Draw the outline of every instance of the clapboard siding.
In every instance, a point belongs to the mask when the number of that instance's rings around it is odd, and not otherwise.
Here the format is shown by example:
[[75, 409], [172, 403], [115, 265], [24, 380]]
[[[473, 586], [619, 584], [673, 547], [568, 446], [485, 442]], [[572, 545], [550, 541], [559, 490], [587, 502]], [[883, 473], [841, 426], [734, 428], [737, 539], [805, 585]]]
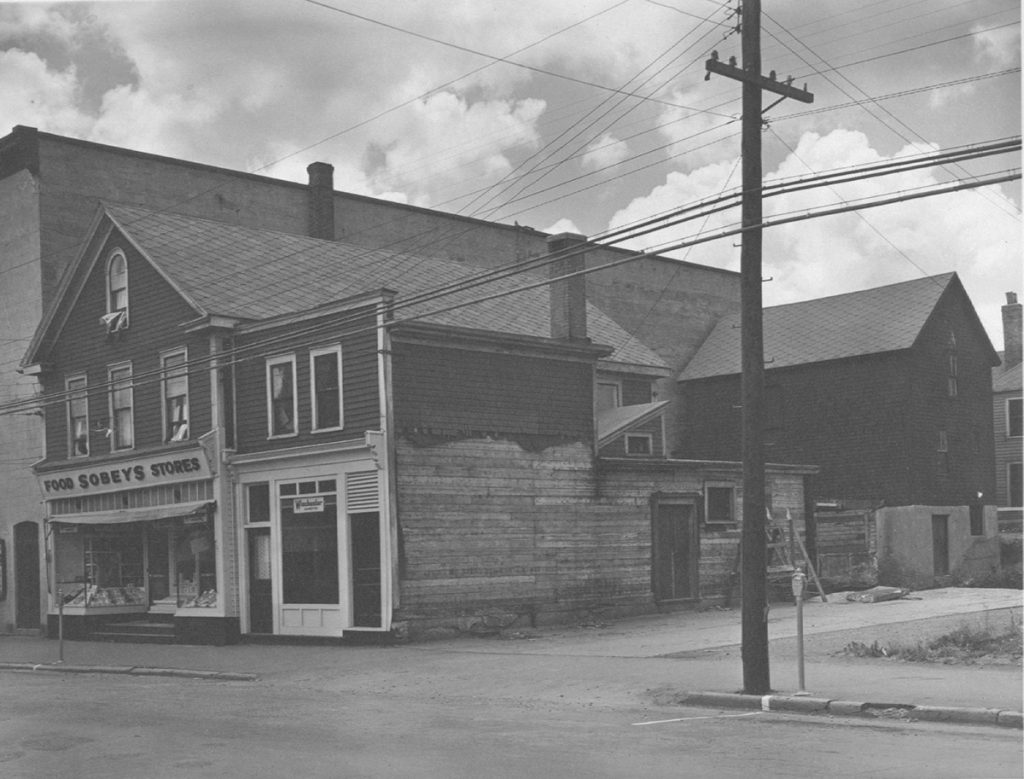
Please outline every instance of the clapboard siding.
[[[651, 502], [658, 493], [683, 493], [700, 496], [706, 481], [741, 483], [741, 467], [711, 469], [691, 464], [663, 463], [656, 470], [637, 463], [595, 465], [590, 447], [581, 442], [552, 446], [538, 452], [526, 451], [510, 440], [477, 438], [422, 446], [400, 436], [397, 445], [397, 480], [401, 549], [401, 606], [396, 617], [414, 624], [455, 622], [465, 628], [486, 619], [556, 622], [587, 611], [634, 613], [655, 608], [651, 578]], [[721, 599], [728, 593], [740, 532], [701, 529], [701, 598]], [[803, 530], [803, 476], [773, 472], [769, 477], [776, 517], [789, 510], [799, 531]]]
[[[136, 449], [158, 445], [163, 442], [161, 383], [159, 375], [161, 351], [187, 347], [189, 360], [196, 363], [189, 371], [190, 436], [194, 439], [211, 428], [211, 397], [209, 368], [203, 361], [209, 354], [209, 337], [188, 335], [180, 325], [196, 317], [196, 312], [158, 272], [115, 230], [103, 246], [97, 263], [87, 276], [52, 349], [44, 357], [54, 368], [53, 372], [44, 374], [43, 382], [46, 393], [63, 393], [67, 376], [85, 375], [93, 391], [89, 393], [90, 451], [93, 456], [109, 453], [111, 441], [99, 428], [105, 427], [109, 416], [109, 394], [105, 387], [108, 366], [130, 362], [134, 379], [133, 405]], [[109, 337], [100, 319], [106, 312], [106, 259], [118, 248], [125, 252], [128, 267], [129, 327]], [[65, 459], [68, 453], [67, 407], [63, 402], [48, 407], [46, 415], [47, 456], [49, 460]]]
[[[348, 311], [339, 314], [239, 336], [235, 346], [247, 357], [236, 366], [237, 447], [239, 452], [280, 449], [309, 444], [362, 438], [366, 430], [380, 430], [380, 413], [376, 330], [372, 312], [355, 313]], [[309, 356], [311, 350], [340, 344], [342, 349], [343, 430], [330, 432], [311, 432], [312, 423]], [[296, 385], [298, 408], [298, 435], [279, 439], [268, 439], [266, 359], [285, 355], [295, 355]]]
[[559, 436], [573, 440], [590, 441], [593, 437], [592, 405], [593, 389], [593, 366], [587, 363], [397, 342], [393, 346], [393, 377], [396, 423], [398, 430], [417, 431], [446, 435], [485, 433]]

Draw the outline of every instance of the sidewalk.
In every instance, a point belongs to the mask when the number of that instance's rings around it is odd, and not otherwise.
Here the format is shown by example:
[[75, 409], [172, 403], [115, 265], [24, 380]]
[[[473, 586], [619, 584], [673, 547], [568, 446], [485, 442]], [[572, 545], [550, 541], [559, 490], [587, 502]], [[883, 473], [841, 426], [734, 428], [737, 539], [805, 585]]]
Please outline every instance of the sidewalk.
[[[87, 642], [64, 642], [65, 670], [77, 668], [85, 671], [176, 675], [230, 679], [257, 678], [263, 683], [284, 684], [322, 680], [325, 685], [400, 684], [412, 687], [443, 684], [495, 694], [544, 697], [571, 688], [599, 691], [602, 698], [631, 699], [650, 692], [665, 703], [687, 691], [737, 692], [742, 686], [739, 609], [661, 614], [581, 627], [516, 631], [495, 638], [466, 638], [387, 647], [361, 647], [245, 644], [225, 647]], [[806, 687], [816, 696], [839, 700], [1021, 711], [1021, 666], [974, 667], [846, 657], [840, 651], [850, 642], [909, 643], [943, 634], [965, 624], [998, 630], [1021, 618], [1021, 591], [951, 588], [914, 593], [907, 599], [873, 604], [851, 603], [837, 593], [825, 604], [816, 599], [804, 604]], [[797, 691], [795, 606], [773, 603], [769, 617], [771, 681], [776, 692]], [[58, 659], [58, 641], [32, 637], [0, 636], [0, 671], [53, 664]]]

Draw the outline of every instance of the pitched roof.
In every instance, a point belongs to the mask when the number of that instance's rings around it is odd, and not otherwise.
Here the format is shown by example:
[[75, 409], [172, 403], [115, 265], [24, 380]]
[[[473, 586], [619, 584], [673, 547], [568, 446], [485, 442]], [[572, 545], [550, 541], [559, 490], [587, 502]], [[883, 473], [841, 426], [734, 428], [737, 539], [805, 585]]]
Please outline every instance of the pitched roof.
[[[912, 346], [943, 293], [956, 277], [954, 272], [871, 289], [772, 307], [764, 308], [764, 354], [774, 368], [908, 349]], [[740, 316], [735, 313], [720, 320], [692, 360], [679, 375], [680, 381], [741, 373]]]
[[[992, 369], [992, 388], [994, 393], [1020, 391], [1022, 390], [1022, 380], [1024, 380], [1024, 376], [1022, 376], [1022, 363], [1017, 363], [1016, 365], [1008, 366], [1001, 364]], [[1005, 352], [1001, 351], [997, 353], [1001, 361], [1005, 361]]]
[[651, 403], [616, 407], [605, 410], [597, 415], [596, 424], [597, 424], [599, 445], [603, 445], [625, 431], [654, 417], [668, 405], [670, 401], [659, 401]]
[[[481, 269], [461, 263], [252, 228], [127, 206], [106, 204], [105, 213], [202, 314], [257, 320], [309, 310], [324, 304], [385, 288], [397, 291], [396, 302], [441, 286], [465, 281], [481, 274]], [[515, 276], [400, 309], [397, 318], [427, 314], [420, 321], [439, 325], [537, 337], [549, 337], [550, 301], [546, 285], [444, 312], [432, 312], [499, 292], [515, 289], [524, 283], [523, 276]], [[665, 362], [593, 305], [588, 303], [588, 332], [592, 341], [615, 349], [608, 361], [665, 368]]]

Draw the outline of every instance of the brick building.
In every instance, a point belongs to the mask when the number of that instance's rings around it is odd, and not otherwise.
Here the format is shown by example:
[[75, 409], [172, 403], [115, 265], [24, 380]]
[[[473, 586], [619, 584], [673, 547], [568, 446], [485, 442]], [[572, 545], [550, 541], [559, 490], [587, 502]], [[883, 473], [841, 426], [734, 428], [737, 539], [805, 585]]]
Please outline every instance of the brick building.
[[[987, 572], [999, 564], [993, 537], [996, 531], [991, 369], [999, 360], [957, 275], [952, 273], [868, 290], [765, 309], [765, 434], [770, 459], [783, 462], [811, 462], [821, 467], [813, 485], [815, 500], [830, 507], [872, 509], [877, 527], [880, 577], [924, 586], [951, 574], [968, 575]], [[684, 403], [677, 456], [730, 459], [740, 453], [740, 338], [734, 315], [723, 318], [679, 377]]]
[[[464, 264], [118, 205], [104, 206], [33, 339], [22, 369], [40, 382], [46, 422], [46, 455], [33, 469], [44, 498], [51, 615], [62, 598], [69, 635], [114, 636], [145, 629], [178, 641], [229, 643], [246, 634], [343, 637], [350, 634], [443, 626], [471, 630], [499, 623], [557, 621], [590, 608], [625, 613], [725, 595], [738, 537], [741, 471], [737, 463], [672, 461], [664, 456], [664, 439], [655, 435], [665, 403], [654, 400], [654, 386], [670, 367], [585, 298], [582, 276], [563, 278], [564, 264], [554, 263], [551, 283], [525, 286], [517, 276], [487, 286], [511, 294], [481, 301], [473, 270]], [[769, 473], [774, 507], [802, 524], [804, 468], [776, 466]], [[600, 383], [623, 386], [634, 404], [616, 407], [614, 427], [604, 421], [604, 457], [595, 394]], [[550, 251], [582, 264], [582, 236], [549, 238]], [[441, 298], [422, 294], [440, 286], [457, 290]], [[614, 449], [619, 436], [645, 441]]]

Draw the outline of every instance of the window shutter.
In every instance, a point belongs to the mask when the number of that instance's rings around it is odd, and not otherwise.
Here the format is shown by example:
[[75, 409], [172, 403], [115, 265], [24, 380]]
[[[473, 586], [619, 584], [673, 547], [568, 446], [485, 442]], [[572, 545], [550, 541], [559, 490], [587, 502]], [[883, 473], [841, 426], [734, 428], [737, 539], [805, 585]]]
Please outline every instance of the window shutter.
[[379, 511], [378, 471], [355, 472], [346, 474], [346, 509], [350, 513]]

